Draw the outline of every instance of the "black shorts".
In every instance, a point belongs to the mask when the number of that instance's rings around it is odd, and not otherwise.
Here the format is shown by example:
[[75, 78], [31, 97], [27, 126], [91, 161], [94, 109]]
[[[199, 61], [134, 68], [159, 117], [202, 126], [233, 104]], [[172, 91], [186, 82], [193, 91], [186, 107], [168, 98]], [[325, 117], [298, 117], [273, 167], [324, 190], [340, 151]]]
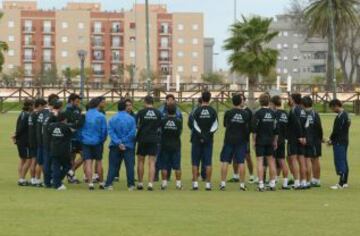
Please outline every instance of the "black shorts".
[[274, 149], [273, 145], [256, 145], [256, 156], [259, 157], [264, 157], [273, 156], [274, 150]]
[[306, 145], [305, 148], [305, 152], [304, 156], [307, 158], [317, 158], [316, 148], [315, 145]]
[[304, 155], [305, 153], [305, 147], [299, 143], [288, 143], [287, 148], [288, 156], [299, 155]]
[[80, 153], [82, 150], [82, 145], [80, 141], [76, 140], [72, 140], [71, 143], [71, 152], [74, 153]]
[[30, 148], [28, 146], [20, 144], [17, 144], [17, 148], [19, 157], [22, 159], [30, 159], [35, 156], [32, 156], [32, 153], [30, 153]]
[[274, 158], [277, 159], [285, 159], [285, 143], [281, 143], [283, 144], [278, 144], [278, 148], [274, 151]]
[[144, 156], [157, 156], [159, 151], [159, 145], [156, 143], [138, 143], [137, 150], [137, 155]]
[[316, 153], [316, 157], [321, 157], [322, 155], [322, 143], [316, 143], [315, 145]]

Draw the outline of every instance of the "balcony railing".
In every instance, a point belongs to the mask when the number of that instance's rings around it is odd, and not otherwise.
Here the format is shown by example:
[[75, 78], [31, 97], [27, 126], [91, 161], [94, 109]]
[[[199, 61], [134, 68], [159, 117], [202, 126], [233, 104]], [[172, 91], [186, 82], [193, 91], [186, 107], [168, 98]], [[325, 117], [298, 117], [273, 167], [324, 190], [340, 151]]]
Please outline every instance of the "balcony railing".
[[169, 49], [171, 48], [170, 44], [171, 45], [170, 43], [164, 44], [166, 43], [159, 43], [158, 46], [160, 49]]
[[122, 61], [122, 57], [120, 56], [112, 56], [112, 60], [113, 62], [117, 62]]
[[112, 27], [111, 29], [111, 33], [117, 34], [118, 33], [123, 33], [124, 32], [124, 28], [120, 27]]
[[53, 62], [54, 61], [54, 57], [52, 56], [43, 56], [42, 58], [43, 62]]
[[31, 26], [24, 26], [22, 29], [24, 33], [31, 33], [35, 32], [35, 27]]
[[53, 42], [43, 41], [42, 44], [43, 47], [47, 47], [50, 48], [55, 46], [55, 43]]
[[34, 41], [26, 40], [27, 41], [23, 41], [22, 44], [23, 46], [28, 47], [34, 47], [35, 46], [35, 42]]
[[94, 61], [104, 61], [104, 56], [93, 56], [92, 59]]
[[55, 27], [43, 27], [42, 30], [42, 32], [46, 34], [50, 34], [55, 32]]
[[36, 59], [35, 55], [23, 55], [23, 60], [26, 61], [34, 61]]
[[92, 44], [93, 47], [104, 47], [104, 42], [100, 41], [93, 41]]
[[112, 43], [111, 47], [114, 48], [119, 48], [123, 47], [123, 43]]
[[98, 76], [103, 76], [104, 74], [104, 70], [93, 70], [92, 73], [93, 75]]
[[158, 34], [172, 34], [172, 29], [170, 28], [164, 29], [166, 28], [160, 28], [158, 32], [160, 33]]
[[92, 33], [95, 34], [104, 34], [104, 30], [105, 32], [104, 28], [97, 28], [93, 27], [92, 29]]
[[168, 57], [160, 57], [157, 59], [161, 62], [170, 62], [170, 58]]

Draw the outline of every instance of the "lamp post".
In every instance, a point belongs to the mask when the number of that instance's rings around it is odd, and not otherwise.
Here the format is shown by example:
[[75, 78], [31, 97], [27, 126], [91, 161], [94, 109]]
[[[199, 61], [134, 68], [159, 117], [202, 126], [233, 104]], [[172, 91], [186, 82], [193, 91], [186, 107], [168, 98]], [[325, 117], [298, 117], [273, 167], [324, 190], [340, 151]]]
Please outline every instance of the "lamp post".
[[327, 68], [333, 70], [331, 71], [333, 86], [333, 99], [336, 99], [337, 87], [335, 62], [336, 56], [336, 44], [335, 25], [334, 20], [335, 22], [334, 11], [334, 5], [333, 0], [328, 0], [329, 13], [330, 19], [330, 29], [331, 33], [332, 43], [331, 48], [332, 46], [332, 51], [327, 53], [332, 53], [333, 67], [334, 68]]
[[151, 74], [150, 55], [150, 34], [149, 23], [150, 25], [149, 18], [149, 1], [147, 0], [145, 0], [145, 4], [146, 22], [146, 51], [147, 69], [147, 84], [146, 86], [148, 95], [150, 95], [151, 91], [151, 78], [150, 80]]
[[84, 50], [80, 50], [77, 52], [80, 60], [80, 95], [82, 99], [82, 103], [83, 102], [84, 96], [84, 90], [85, 74], [85, 70], [84, 66], [87, 53], [88, 52]]

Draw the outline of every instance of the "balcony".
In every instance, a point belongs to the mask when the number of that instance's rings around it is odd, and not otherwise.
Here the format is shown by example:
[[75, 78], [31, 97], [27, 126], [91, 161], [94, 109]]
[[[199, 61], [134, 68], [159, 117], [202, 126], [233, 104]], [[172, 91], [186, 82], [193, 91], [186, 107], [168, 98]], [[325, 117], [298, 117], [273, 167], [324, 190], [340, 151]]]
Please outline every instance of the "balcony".
[[93, 27], [91, 32], [93, 33], [91, 34], [99, 35], [103, 35], [105, 31], [104, 28], [97, 28]]
[[119, 26], [120, 27], [112, 27], [111, 29], [111, 33], [114, 34], [120, 34], [124, 33], [124, 29]]
[[96, 77], [104, 77], [105, 73], [104, 75], [104, 70], [93, 70], [92, 73], [93, 76]]
[[161, 27], [158, 32], [160, 35], [168, 35], [172, 34], [172, 28], [165, 28]]
[[48, 62], [51, 63], [49, 62], [54, 62], [54, 57], [52, 56], [44, 56], [43, 55], [42, 60], [44, 63]]
[[45, 34], [53, 34], [55, 31], [55, 27], [43, 27], [42, 29], [42, 33]]
[[159, 44], [158, 45], [159, 49], [165, 50], [169, 50], [171, 47], [170, 46], [171, 44], [170, 43], [164, 44], [166, 43], [161, 43]]
[[99, 63], [103, 63], [104, 61], [104, 56], [93, 56], [92, 59], [92, 61]]
[[111, 60], [113, 64], [114, 63], [119, 63], [124, 59], [120, 56], [112, 56]]
[[124, 47], [123, 43], [115, 42], [117, 43], [113, 42], [112, 41], [111, 48], [116, 49], [123, 48]]
[[104, 43], [103, 41], [93, 41], [92, 43], [92, 47], [95, 48], [103, 48], [105, 44]]
[[22, 29], [23, 33], [24, 33], [27, 34], [25, 33], [31, 34], [35, 33], [35, 27], [31, 26], [24, 26]]
[[55, 44], [54, 42], [44, 41], [42, 43], [43, 48], [52, 48], [56, 45]]
[[159, 57], [158, 59], [161, 64], [166, 64], [170, 63], [170, 58], [168, 57]]
[[35, 46], [35, 42], [30, 40], [25, 40], [27, 41], [23, 41], [22, 44], [24, 48], [34, 48]]
[[35, 61], [36, 58], [35, 55], [23, 55], [23, 61], [26, 62], [31, 62]]

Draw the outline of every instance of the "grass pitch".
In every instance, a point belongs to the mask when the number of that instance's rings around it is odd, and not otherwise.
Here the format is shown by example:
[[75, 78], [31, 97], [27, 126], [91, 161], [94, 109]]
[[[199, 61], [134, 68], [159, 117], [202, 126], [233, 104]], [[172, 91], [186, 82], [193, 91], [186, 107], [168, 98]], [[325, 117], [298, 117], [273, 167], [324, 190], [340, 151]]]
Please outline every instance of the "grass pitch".
[[[250, 186], [249, 192], [238, 192], [238, 184], [229, 184], [226, 192], [218, 192], [219, 176], [219, 154], [221, 150], [224, 130], [222, 127], [216, 134], [213, 161], [214, 159], [213, 192], [205, 192], [203, 183], [199, 192], [191, 192], [191, 179], [189, 131], [186, 127], [183, 135], [182, 164], [185, 189], [177, 192], [172, 181], [170, 189], [165, 192], [157, 190], [161, 187], [157, 183], [155, 192], [128, 192], [126, 188], [124, 167], [121, 172], [121, 181], [115, 185], [115, 191], [111, 192], [100, 191], [88, 192], [86, 185], [67, 185], [68, 190], [63, 192], [27, 187], [20, 188], [16, 185], [18, 160], [15, 146], [11, 142], [10, 137], [14, 130], [17, 114], [0, 115], [0, 235], [8, 236], [17, 235], [55, 236], [86, 235], [90, 236], [107, 235], [219, 235], [264, 235], [268, 236], [295, 235], [359, 235], [360, 229], [360, 179], [360, 154], [360, 118], [354, 117], [351, 129], [351, 143], [349, 151], [350, 171], [350, 188], [339, 191], [331, 191], [328, 187], [338, 181], [334, 172], [332, 152], [330, 148], [324, 146], [322, 161], [322, 188], [305, 191], [283, 191], [259, 193], [255, 191], [255, 186]], [[334, 116], [326, 115], [323, 118], [325, 133], [328, 137]], [[103, 160], [107, 167], [107, 150]], [[78, 177], [82, 180], [82, 174], [78, 172]]]

